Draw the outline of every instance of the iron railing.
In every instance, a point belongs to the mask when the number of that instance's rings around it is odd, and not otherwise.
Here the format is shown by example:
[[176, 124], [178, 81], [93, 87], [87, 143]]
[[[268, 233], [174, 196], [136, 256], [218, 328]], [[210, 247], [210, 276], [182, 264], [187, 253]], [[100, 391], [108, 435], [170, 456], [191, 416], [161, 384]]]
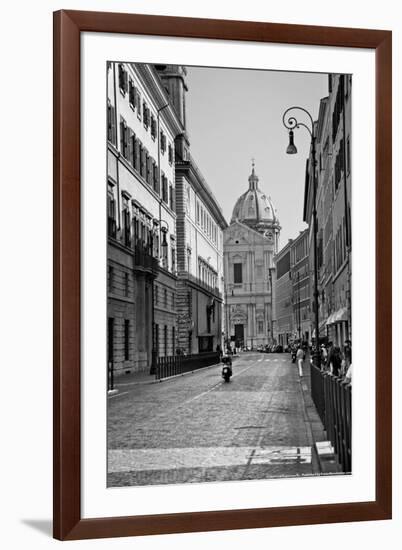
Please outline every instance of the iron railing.
[[352, 394], [351, 384], [340, 378], [323, 371], [311, 364], [311, 394], [318, 413], [322, 421], [328, 437], [332, 444], [344, 472], [350, 472], [351, 468], [352, 452], [351, 448], [352, 426], [352, 410], [351, 406]]
[[133, 246], [134, 258], [134, 267], [152, 271], [155, 272], [157, 271], [159, 266], [158, 259], [153, 256], [148, 252], [147, 247], [139, 245]]
[[218, 299], [222, 300], [222, 294], [219, 289], [220, 288], [211, 286], [197, 277], [193, 275], [187, 271], [180, 271], [179, 276], [179, 278], [188, 280], [194, 283], [200, 287], [204, 289], [211, 294], [215, 295]]
[[207, 352], [193, 355], [181, 355], [162, 357], [158, 357], [157, 362], [155, 376], [157, 380], [193, 371], [216, 364], [220, 362], [220, 352]]

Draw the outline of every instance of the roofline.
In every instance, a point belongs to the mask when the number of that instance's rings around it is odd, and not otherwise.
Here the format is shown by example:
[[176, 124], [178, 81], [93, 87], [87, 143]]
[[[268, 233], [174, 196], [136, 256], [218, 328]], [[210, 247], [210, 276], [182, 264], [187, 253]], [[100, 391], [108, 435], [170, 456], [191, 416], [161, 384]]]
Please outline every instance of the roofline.
[[224, 216], [221, 208], [214, 195], [191, 154], [189, 156], [189, 160], [185, 161], [176, 161], [175, 166], [175, 170], [178, 171], [188, 172], [191, 184], [199, 194], [210, 210], [216, 221], [222, 230], [228, 227], [228, 224]]

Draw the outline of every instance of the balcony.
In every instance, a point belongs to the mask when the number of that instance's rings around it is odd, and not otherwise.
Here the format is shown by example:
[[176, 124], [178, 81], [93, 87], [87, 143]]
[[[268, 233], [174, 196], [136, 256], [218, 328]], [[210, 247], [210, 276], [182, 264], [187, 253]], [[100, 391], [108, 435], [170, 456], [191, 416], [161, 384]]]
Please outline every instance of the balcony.
[[133, 248], [133, 259], [134, 269], [141, 271], [146, 271], [156, 275], [159, 267], [158, 259], [151, 255], [146, 247], [142, 245], [135, 245]]
[[210, 294], [214, 295], [217, 299], [222, 300], [222, 294], [218, 287], [213, 287], [209, 285], [197, 277], [186, 271], [179, 273], [179, 278], [182, 279], [187, 280], [191, 282], [205, 290]]

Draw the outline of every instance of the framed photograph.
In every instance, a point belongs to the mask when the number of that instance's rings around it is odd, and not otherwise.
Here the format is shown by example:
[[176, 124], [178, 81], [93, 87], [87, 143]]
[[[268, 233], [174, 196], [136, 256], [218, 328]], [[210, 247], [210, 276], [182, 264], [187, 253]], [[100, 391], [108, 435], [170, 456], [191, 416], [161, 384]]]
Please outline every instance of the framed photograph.
[[54, 18], [54, 537], [63, 540], [385, 519], [391, 518], [391, 242], [391, 68], [392, 34], [387, 31], [61, 10]]

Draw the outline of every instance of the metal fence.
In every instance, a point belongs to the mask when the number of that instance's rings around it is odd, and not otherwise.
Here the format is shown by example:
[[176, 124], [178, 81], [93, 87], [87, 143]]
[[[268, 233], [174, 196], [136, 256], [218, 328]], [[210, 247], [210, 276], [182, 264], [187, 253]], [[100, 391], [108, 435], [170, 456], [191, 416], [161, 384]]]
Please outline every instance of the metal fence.
[[158, 380], [185, 373], [216, 364], [220, 362], [220, 352], [207, 352], [205, 353], [190, 355], [178, 355], [158, 358], [157, 362], [157, 366], [155, 374], [155, 378]]
[[351, 461], [352, 411], [351, 407], [352, 391], [351, 385], [340, 378], [323, 371], [313, 365], [311, 367], [311, 394], [318, 413], [323, 423], [324, 427], [337, 455], [344, 472], [351, 472]]

